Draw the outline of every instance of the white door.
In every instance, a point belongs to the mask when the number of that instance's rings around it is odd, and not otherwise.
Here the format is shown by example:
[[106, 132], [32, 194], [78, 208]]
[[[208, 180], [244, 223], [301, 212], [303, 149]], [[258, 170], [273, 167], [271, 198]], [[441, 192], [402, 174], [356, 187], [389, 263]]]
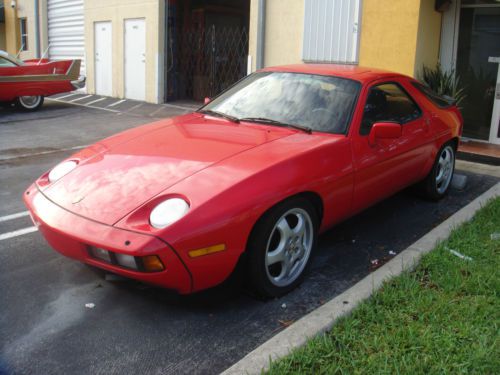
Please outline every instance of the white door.
[[94, 46], [95, 76], [95, 90], [96, 94], [106, 96], [112, 96], [112, 29], [111, 22], [96, 22], [94, 25], [94, 38], [95, 42]]
[[124, 47], [125, 83], [125, 97], [127, 98], [139, 100], [145, 100], [145, 65], [146, 61], [145, 56], [145, 47], [146, 43], [145, 32], [145, 19], [127, 19], [125, 22], [125, 43]]
[[81, 59], [82, 62], [80, 74], [85, 75], [84, 38], [84, 0], [47, 0], [48, 39], [49, 46], [48, 57], [55, 60], [72, 59]]

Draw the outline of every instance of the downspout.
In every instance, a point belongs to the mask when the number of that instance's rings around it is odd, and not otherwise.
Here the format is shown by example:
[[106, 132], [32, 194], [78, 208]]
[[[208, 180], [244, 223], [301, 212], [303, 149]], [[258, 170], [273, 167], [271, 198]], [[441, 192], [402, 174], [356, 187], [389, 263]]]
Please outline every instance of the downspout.
[[40, 19], [39, 4], [39, 0], [35, 0], [34, 6], [35, 14], [34, 13], [35, 19], [35, 48], [36, 58], [40, 58]]
[[257, 35], [256, 69], [262, 69], [264, 66], [264, 44], [265, 38], [266, 4], [266, 0], [259, 0], [258, 5]]

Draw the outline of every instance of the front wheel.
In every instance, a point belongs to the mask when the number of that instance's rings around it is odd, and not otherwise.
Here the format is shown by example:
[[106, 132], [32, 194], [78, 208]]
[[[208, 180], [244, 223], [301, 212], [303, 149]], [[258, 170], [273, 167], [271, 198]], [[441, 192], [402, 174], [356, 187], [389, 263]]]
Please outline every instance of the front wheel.
[[433, 200], [438, 200], [444, 197], [448, 191], [453, 177], [455, 165], [455, 148], [453, 143], [449, 142], [442, 146], [442, 147], [438, 153], [432, 169], [427, 177], [422, 183], [422, 189], [425, 196]]
[[300, 198], [293, 198], [276, 205], [259, 220], [250, 237], [248, 247], [249, 265], [249, 276], [253, 287], [258, 294], [264, 297], [276, 297], [286, 294], [300, 284], [303, 279], [311, 260], [313, 250], [316, 244], [318, 225], [317, 213], [312, 205], [307, 200]]
[[22, 109], [26, 111], [32, 111], [36, 110], [42, 106], [44, 101], [44, 97], [42, 96], [21, 96], [16, 99], [16, 105]]

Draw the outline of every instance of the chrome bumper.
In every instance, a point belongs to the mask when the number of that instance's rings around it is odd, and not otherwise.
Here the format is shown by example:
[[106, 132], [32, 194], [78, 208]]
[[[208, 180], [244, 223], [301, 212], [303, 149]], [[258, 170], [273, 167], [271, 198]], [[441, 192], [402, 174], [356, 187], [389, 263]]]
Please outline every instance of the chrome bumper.
[[71, 81], [71, 83], [75, 89], [80, 89], [84, 87], [85, 86], [86, 78], [85, 76], [79, 76], [78, 80]]

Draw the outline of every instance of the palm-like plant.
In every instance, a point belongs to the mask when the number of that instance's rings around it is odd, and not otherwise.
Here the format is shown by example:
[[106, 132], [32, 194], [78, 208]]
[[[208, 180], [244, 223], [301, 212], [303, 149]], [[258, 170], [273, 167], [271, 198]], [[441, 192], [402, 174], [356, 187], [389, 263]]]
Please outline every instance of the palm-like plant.
[[424, 82], [437, 94], [443, 96], [448, 96], [454, 99], [457, 105], [460, 106], [460, 103], [466, 98], [465, 87], [461, 85], [460, 77], [456, 74], [454, 70], [448, 72], [442, 69], [441, 65], [438, 63], [435, 68], [430, 68], [426, 66], [423, 67], [420, 79]]

